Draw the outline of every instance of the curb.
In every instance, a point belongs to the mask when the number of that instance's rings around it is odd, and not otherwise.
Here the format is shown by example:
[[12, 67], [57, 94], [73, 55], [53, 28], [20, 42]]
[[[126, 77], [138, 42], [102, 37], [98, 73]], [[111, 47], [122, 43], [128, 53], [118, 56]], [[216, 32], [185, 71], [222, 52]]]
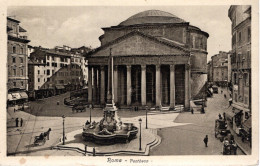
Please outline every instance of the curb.
[[[161, 143], [161, 137], [156, 134], [156, 131], [154, 134], [155, 138], [154, 140], [146, 145], [145, 150], [141, 152], [139, 151], [122, 151], [106, 152], [107, 153], [101, 152], [96, 152], [95, 155], [98, 156], [104, 156], [121, 155], [133, 155], [144, 156], [148, 156], [151, 149], [157, 146]], [[62, 145], [55, 145], [57, 146], [53, 146], [52, 149], [63, 150], [70, 150], [77, 151], [77, 152], [82, 154], [85, 155], [93, 156], [93, 151], [87, 151], [85, 154], [85, 151], [77, 147], [73, 147]]]
[[[234, 136], [235, 141], [237, 145], [242, 152], [247, 155], [251, 155], [251, 153], [246, 151], [237, 140], [238, 139], [237, 136]], [[232, 128], [228, 125], [229, 128], [232, 134], [235, 135], [236, 134]]]
[[152, 115], [165, 114], [170, 114], [177, 113], [181, 113], [181, 111], [166, 111], [164, 112], [156, 111], [154, 112], [149, 112], [148, 115]]

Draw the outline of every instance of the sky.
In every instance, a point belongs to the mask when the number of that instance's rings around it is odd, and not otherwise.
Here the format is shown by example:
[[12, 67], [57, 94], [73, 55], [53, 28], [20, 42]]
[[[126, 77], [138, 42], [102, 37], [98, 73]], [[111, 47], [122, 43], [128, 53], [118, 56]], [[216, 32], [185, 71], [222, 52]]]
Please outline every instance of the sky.
[[21, 7], [9, 7], [7, 13], [8, 16], [16, 16], [14, 18], [20, 21], [20, 26], [27, 30], [27, 36], [31, 41], [29, 44], [33, 46], [40, 46], [48, 48], [53, 48], [56, 46], [61, 46], [66, 45], [75, 48], [83, 46], [90, 46], [94, 48], [101, 46], [98, 38], [104, 33], [101, 27], [106, 27], [115, 26], [133, 15], [143, 11], [155, 9], [171, 13], [197, 27], [209, 34], [207, 52], [208, 50], [208, 61], [212, 55], [219, 54], [219, 51], [227, 51], [231, 50], [231, 22], [228, 16], [228, 12], [229, 6], [168, 6], [170, 7], [162, 6], [129, 6], [125, 7], [121, 6], [109, 6], [105, 7], [97, 6], [73, 6], [69, 7], [55, 6], [41, 6], [43, 7], [32, 6], [28, 7], [25, 6]]

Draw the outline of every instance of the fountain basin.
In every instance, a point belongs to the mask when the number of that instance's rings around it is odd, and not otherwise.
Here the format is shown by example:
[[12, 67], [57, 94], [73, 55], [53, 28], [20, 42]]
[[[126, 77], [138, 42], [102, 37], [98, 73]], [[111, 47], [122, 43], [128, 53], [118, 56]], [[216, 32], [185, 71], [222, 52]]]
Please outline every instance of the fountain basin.
[[[116, 131], [112, 132], [104, 133], [100, 134], [100, 130], [97, 130], [98, 127], [99, 129], [99, 123], [98, 123], [96, 128], [88, 128], [91, 127], [86, 125], [83, 129], [82, 136], [85, 141], [90, 141], [99, 144], [107, 145], [119, 143], [127, 143], [131, 141], [132, 139], [136, 138], [136, 134], [138, 133], [138, 128], [132, 124], [123, 123], [127, 127], [125, 127], [121, 130]], [[131, 130], [128, 130], [129, 129]]]

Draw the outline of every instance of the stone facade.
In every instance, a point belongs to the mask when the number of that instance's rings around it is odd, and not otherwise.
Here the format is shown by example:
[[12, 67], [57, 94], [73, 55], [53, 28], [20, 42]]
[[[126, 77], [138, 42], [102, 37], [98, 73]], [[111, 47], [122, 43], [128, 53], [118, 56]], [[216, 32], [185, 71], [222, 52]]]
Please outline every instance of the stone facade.
[[21, 89], [28, 90], [28, 70], [27, 66], [28, 66], [27, 45], [30, 42], [25, 35], [26, 30], [19, 26], [20, 22], [19, 21], [8, 17], [7, 20], [7, 31], [8, 35], [7, 50], [8, 54], [7, 58], [8, 68], [7, 66], [8, 72], [8, 76], [7, 89], [13, 89], [17, 88]]
[[239, 6], [230, 6], [228, 15], [232, 23], [232, 49], [231, 54], [232, 82], [232, 93], [233, 103], [232, 105], [235, 109], [240, 110], [244, 113], [240, 122], [243, 122], [250, 117], [251, 113], [251, 6], [247, 5]]
[[[148, 105], [159, 107], [164, 106], [168, 106], [173, 110], [177, 104], [184, 105], [187, 110], [190, 108], [190, 100], [204, 97], [205, 95], [203, 88], [206, 82], [207, 68], [206, 62], [207, 58], [207, 39], [209, 35], [197, 28], [169, 13], [156, 10], [152, 10], [139, 13], [122, 22], [117, 26], [103, 28], [104, 34], [100, 36], [101, 46], [88, 54], [89, 71], [88, 84], [89, 103], [99, 104], [103, 105], [106, 103], [107, 83], [107, 64], [109, 56], [113, 56], [114, 80], [113, 78], [114, 90], [114, 101], [118, 107], [130, 107], [133, 105], [143, 106]], [[192, 81], [200, 86], [191, 86]], [[203, 95], [198, 95], [198, 93], [203, 93]]]
[[226, 52], [220, 51], [219, 54], [217, 54], [211, 57], [212, 67], [212, 80], [214, 84], [221, 86], [227, 86], [228, 84], [228, 53]]
[[87, 77], [86, 62], [85, 58], [82, 53], [79, 53], [80, 50], [76, 49], [72, 50], [67, 45], [62, 47], [55, 47], [55, 49], [49, 49], [38, 47], [33, 50], [35, 51], [30, 54], [29, 73], [29, 82], [30, 86], [29, 90], [32, 98], [38, 98], [45, 97], [57, 94], [69, 90], [74, 90], [78, 89], [83, 86], [86, 81]]

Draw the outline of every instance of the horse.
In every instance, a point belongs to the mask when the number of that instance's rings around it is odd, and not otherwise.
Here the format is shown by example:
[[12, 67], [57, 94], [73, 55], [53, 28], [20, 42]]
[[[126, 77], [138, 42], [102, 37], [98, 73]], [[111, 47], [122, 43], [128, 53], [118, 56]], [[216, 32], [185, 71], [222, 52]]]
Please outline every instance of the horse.
[[48, 137], [47, 138], [49, 141], [49, 136], [51, 129], [50, 127], [48, 130], [48, 131], [43, 133], [44, 137]]

